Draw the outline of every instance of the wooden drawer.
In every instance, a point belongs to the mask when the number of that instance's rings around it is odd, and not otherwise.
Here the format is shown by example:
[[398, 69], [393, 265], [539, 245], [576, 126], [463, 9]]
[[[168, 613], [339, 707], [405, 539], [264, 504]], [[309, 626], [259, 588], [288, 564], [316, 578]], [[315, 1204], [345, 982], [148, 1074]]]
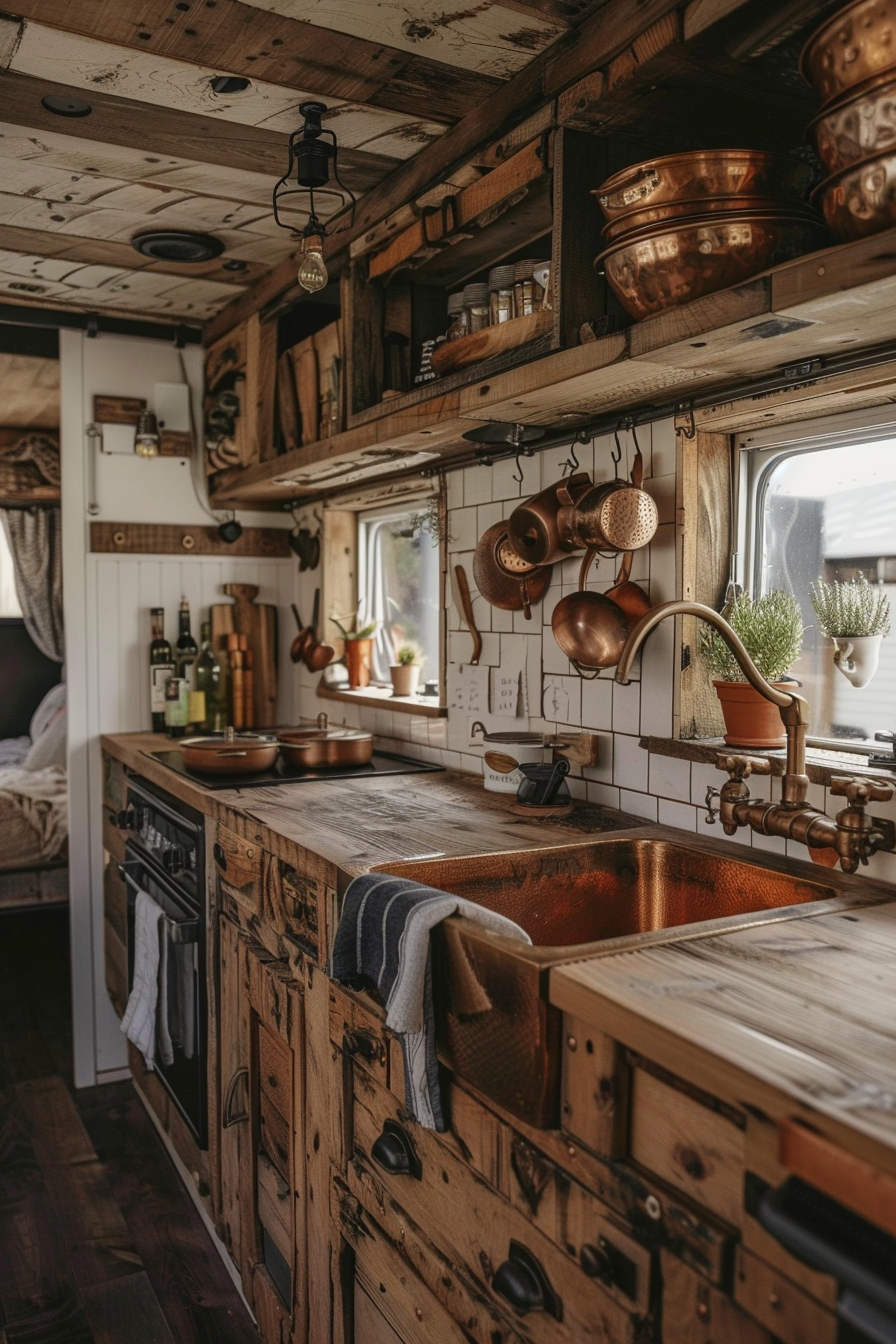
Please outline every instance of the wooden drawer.
[[[560, 1304], [556, 1316], [545, 1309], [526, 1314], [517, 1327], [524, 1339], [574, 1344], [633, 1344], [648, 1339], [644, 1314], [649, 1292], [649, 1256], [604, 1214], [597, 1223], [595, 1201], [585, 1193], [569, 1207], [570, 1228], [575, 1236], [595, 1238], [595, 1260], [635, 1248], [633, 1296], [616, 1286], [606, 1287], [591, 1276], [511, 1202], [490, 1188], [439, 1136], [407, 1120], [395, 1097], [359, 1070], [352, 1100], [353, 1151], [347, 1174], [348, 1188], [367, 1212], [392, 1239], [400, 1243], [409, 1220], [432, 1235], [437, 1249], [454, 1263], [462, 1263], [497, 1310], [515, 1319], [514, 1308], [493, 1286], [498, 1271], [519, 1245], [537, 1260]], [[390, 1126], [398, 1126], [410, 1146], [412, 1171], [402, 1174], [389, 1170], [373, 1151]], [[601, 1227], [616, 1238], [611, 1248], [600, 1247]]]
[[827, 1310], [778, 1271], [750, 1251], [740, 1246], [737, 1256], [734, 1297], [746, 1312], [762, 1324], [783, 1344], [836, 1344], [838, 1333], [837, 1319], [833, 1313]]
[[292, 1165], [293, 1134], [291, 1126], [273, 1103], [268, 1093], [262, 1090], [259, 1095], [259, 1123], [260, 1145], [284, 1180], [291, 1185]]
[[292, 1266], [294, 1254], [293, 1210], [295, 1202], [288, 1182], [284, 1180], [274, 1165], [263, 1152], [257, 1157], [257, 1199], [258, 1219], [287, 1263]]
[[263, 851], [258, 844], [243, 839], [220, 823], [217, 827], [213, 853], [218, 882], [222, 892], [233, 898], [244, 911], [251, 915], [258, 915], [262, 908], [263, 874]]
[[627, 1072], [622, 1049], [613, 1039], [594, 1029], [588, 1024], [567, 1014], [563, 1022], [563, 1055], [561, 1105], [561, 1128], [601, 1157], [614, 1158], [623, 1152], [627, 1106]]
[[745, 1157], [745, 1138], [743, 1129], [724, 1111], [717, 1110], [642, 1068], [632, 1069], [629, 1108], [629, 1157], [737, 1228], [742, 1222]]
[[[350, 991], [335, 983], [329, 981], [329, 1034], [332, 1045], [349, 1056], [352, 1062], [367, 1071], [386, 1087], [390, 1087], [390, 1074], [399, 1072], [398, 1067], [390, 1068], [393, 1063], [400, 1065], [400, 1052], [391, 1050], [391, 1034], [384, 1028], [384, 1010], [378, 1007], [364, 995]], [[403, 1076], [401, 1082], [403, 1096]]]
[[293, 1107], [293, 1053], [287, 1044], [270, 1030], [264, 1022], [258, 1020], [258, 1058], [259, 1086], [291, 1130], [294, 1126]]
[[663, 1250], [661, 1257], [663, 1292], [662, 1302], [663, 1344], [775, 1344], [771, 1336], [760, 1324], [742, 1310], [730, 1297], [713, 1286], [670, 1253]]

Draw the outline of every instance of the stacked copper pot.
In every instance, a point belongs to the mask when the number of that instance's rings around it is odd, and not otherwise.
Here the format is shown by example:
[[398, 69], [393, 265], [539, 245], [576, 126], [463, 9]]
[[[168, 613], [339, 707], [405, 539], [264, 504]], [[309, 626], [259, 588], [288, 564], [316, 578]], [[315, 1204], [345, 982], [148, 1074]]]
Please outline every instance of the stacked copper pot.
[[638, 320], [742, 281], [770, 267], [830, 241], [819, 217], [803, 200], [813, 177], [808, 165], [786, 156], [757, 150], [723, 149], [680, 153], [642, 162], [613, 175], [595, 193], [609, 222], [602, 231], [609, 245], [595, 261], [625, 309]]
[[808, 128], [829, 175], [812, 194], [834, 235], [846, 242], [896, 225], [896, 0], [855, 0], [823, 24], [808, 41], [799, 60], [802, 74], [824, 98], [822, 109]]

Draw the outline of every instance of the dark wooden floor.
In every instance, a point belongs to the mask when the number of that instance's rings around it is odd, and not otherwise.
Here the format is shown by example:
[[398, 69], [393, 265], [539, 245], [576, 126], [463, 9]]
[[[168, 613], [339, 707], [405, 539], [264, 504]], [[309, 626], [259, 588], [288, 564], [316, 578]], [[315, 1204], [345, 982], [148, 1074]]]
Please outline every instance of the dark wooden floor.
[[258, 1344], [258, 1335], [130, 1082], [72, 1091], [67, 912], [62, 909], [0, 915], [0, 1344]]

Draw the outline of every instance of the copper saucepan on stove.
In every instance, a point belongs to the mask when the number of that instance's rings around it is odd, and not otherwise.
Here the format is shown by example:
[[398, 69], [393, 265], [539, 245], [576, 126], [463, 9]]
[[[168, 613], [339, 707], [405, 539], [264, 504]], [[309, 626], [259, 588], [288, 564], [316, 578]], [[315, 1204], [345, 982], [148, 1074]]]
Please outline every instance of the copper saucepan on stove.
[[373, 753], [373, 733], [346, 728], [329, 728], [326, 714], [320, 714], [316, 727], [300, 728], [280, 731], [276, 743], [284, 760], [291, 768], [308, 769], [364, 765], [370, 763]]
[[549, 568], [534, 565], [519, 555], [510, 543], [507, 522], [499, 522], [486, 530], [480, 538], [473, 559], [473, 577], [480, 594], [490, 605], [506, 610], [523, 610], [526, 619], [531, 619], [531, 605], [541, 600], [548, 586], [551, 572]]
[[242, 775], [258, 773], [271, 768], [276, 761], [278, 748], [277, 741], [253, 735], [236, 735], [232, 729], [228, 729], [224, 737], [195, 737], [181, 739], [179, 746], [184, 766], [188, 769], [211, 775]]

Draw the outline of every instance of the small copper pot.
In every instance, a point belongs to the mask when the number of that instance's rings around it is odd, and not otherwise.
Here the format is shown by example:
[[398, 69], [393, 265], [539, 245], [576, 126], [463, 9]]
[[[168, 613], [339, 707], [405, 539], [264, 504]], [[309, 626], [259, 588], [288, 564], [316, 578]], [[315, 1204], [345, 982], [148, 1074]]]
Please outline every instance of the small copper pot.
[[557, 644], [579, 674], [587, 679], [595, 678], [601, 669], [616, 665], [630, 630], [630, 622], [620, 607], [605, 595], [584, 589], [593, 553], [589, 551], [584, 558], [581, 569], [579, 591], [562, 598], [552, 613], [552, 631]]
[[285, 762], [293, 768], [308, 769], [364, 765], [369, 763], [373, 754], [373, 733], [345, 728], [328, 728], [326, 714], [318, 715], [318, 726], [279, 731], [277, 744]]
[[819, 156], [829, 173], [834, 174], [871, 156], [889, 151], [896, 147], [896, 70], [892, 70], [851, 90], [822, 110], [807, 127], [807, 136], [814, 139]]
[[869, 157], [834, 174], [820, 184], [813, 196], [833, 233], [840, 241], [850, 241], [885, 230], [896, 224], [896, 145], [890, 149]]
[[608, 219], [613, 220], [650, 208], [680, 202], [714, 201], [725, 197], [734, 198], [764, 197], [780, 203], [801, 201], [810, 186], [813, 174], [809, 165], [788, 156], [749, 149], [713, 149], [678, 153], [636, 163], [614, 174], [593, 192]]
[[573, 508], [593, 486], [588, 473], [580, 472], [558, 481], [519, 505], [510, 515], [507, 525], [510, 544], [519, 556], [533, 565], [549, 565], [566, 558], [576, 549], [581, 549], [581, 544], [561, 531], [559, 518], [561, 510]]

